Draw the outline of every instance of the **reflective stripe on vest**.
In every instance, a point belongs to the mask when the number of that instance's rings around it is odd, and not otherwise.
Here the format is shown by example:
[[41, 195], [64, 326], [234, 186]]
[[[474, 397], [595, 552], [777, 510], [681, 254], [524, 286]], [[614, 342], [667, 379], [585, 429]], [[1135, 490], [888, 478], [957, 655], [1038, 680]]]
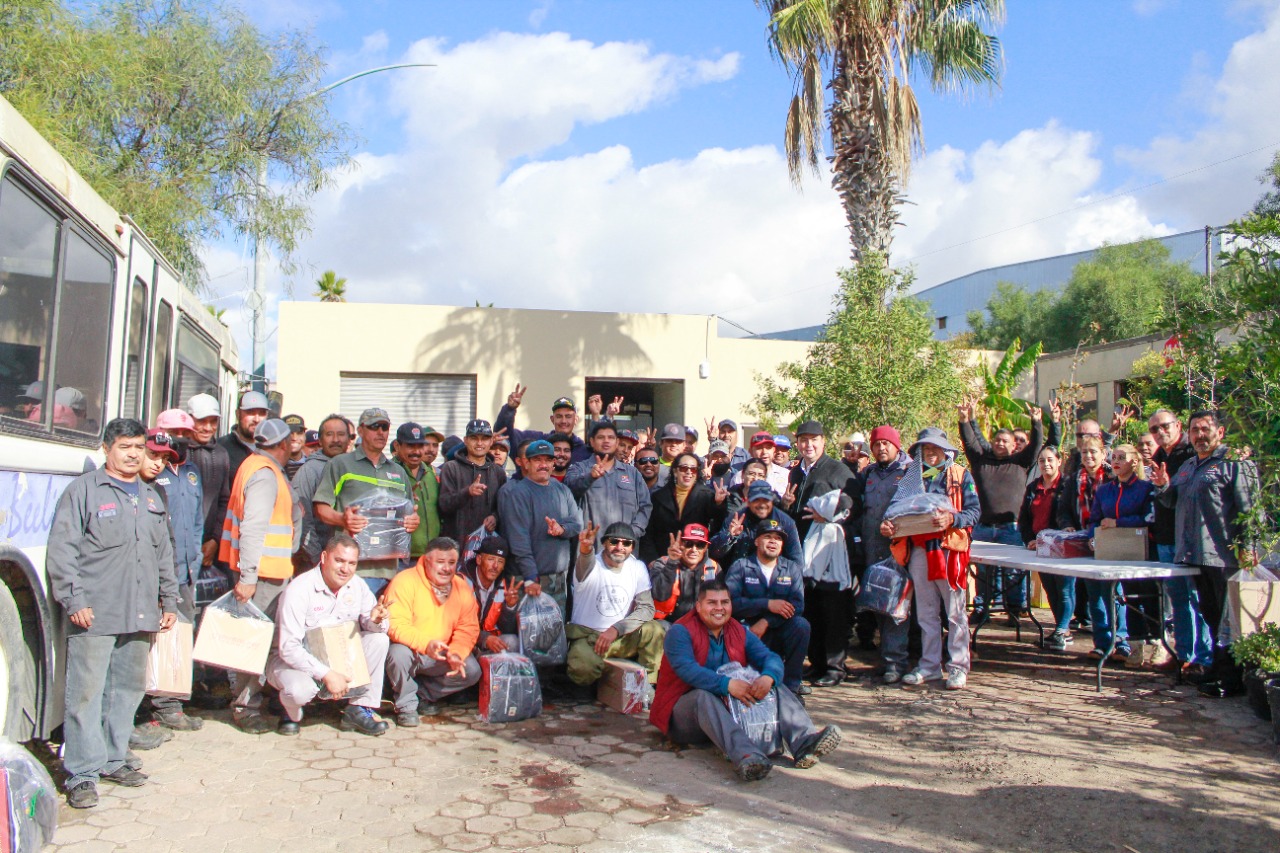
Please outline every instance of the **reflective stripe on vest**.
[[257, 569], [258, 577], [269, 579], [289, 579], [295, 571], [292, 562], [293, 529], [292, 516], [293, 507], [291, 489], [283, 474], [270, 459], [260, 454], [255, 454], [246, 458], [237, 472], [230, 496], [219, 549], [219, 559], [227, 563], [231, 571], [240, 572], [241, 528], [244, 519], [245, 499], [245, 487], [251, 477], [264, 468], [270, 468], [276, 479], [277, 493], [265, 534]]

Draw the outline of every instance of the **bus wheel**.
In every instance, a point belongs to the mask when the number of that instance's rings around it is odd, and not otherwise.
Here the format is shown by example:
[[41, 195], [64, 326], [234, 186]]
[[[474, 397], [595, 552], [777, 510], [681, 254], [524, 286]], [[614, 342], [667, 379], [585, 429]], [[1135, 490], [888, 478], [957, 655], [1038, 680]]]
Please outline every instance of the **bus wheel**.
[[36, 732], [35, 709], [35, 667], [31, 651], [23, 638], [21, 618], [10, 589], [0, 584], [0, 697], [6, 698], [0, 706], [4, 709], [2, 728], [4, 737], [14, 743], [23, 743], [32, 739]]

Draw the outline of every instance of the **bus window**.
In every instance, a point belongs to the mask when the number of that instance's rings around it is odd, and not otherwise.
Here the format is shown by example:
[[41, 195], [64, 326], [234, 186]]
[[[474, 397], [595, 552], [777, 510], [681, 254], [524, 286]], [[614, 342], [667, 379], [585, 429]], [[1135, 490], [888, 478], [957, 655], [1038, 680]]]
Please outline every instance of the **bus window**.
[[185, 408], [187, 401], [196, 394], [207, 393], [220, 400], [219, 377], [219, 357], [217, 349], [185, 316], [179, 326], [177, 340], [177, 356], [176, 375], [170, 402], [171, 406]]
[[7, 176], [0, 186], [0, 415], [27, 421], [46, 397], [44, 389], [48, 359], [49, 332], [53, 314], [58, 236], [60, 228], [58, 220], [12, 179]]
[[58, 296], [58, 314], [56, 319], [54, 427], [94, 435], [100, 434], [103, 415], [110, 326], [113, 268], [111, 260], [73, 229], [68, 228], [63, 279]]
[[150, 403], [147, 423], [152, 424], [160, 411], [164, 409], [170, 382], [170, 358], [172, 339], [173, 309], [168, 302], [161, 300], [157, 307], [155, 339], [150, 384]]
[[125, 417], [137, 418], [141, 416], [139, 404], [141, 398], [145, 364], [144, 353], [147, 338], [148, 290], [146, 283], [139, 277], [135, 277], [131, 286], [128, 322], [128, 332], [125, 362], [125, 375], [121, 415]]

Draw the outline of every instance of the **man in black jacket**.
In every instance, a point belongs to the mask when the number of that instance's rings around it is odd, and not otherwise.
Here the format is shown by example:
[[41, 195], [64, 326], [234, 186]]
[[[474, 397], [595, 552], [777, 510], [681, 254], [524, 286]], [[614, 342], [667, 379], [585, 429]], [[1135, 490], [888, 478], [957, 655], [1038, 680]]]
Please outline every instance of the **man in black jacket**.
[[[974, 420], [976, 401], [968, 401], [958, 405], [961, 441], [977, 488], [982, 510], [980, 523], [972, 529], [973, 540], [1020, 546], [1022, 542], [1017, 530], [1017, 521], [1030, 470], [1043, 443], [1044, 431], [1041, 407], [1031, 407], [1032, 432], [1029, 443], [1020, 451], [1015, 450], [1015, 437], [1010, 429], [997, 430], [988, 444]], [[974, 621], [985, 622], [989, 611], [1002, 593], [1010, 624], [1016, 626], [1018, 615], [1026, 609], [1027, 599], [1026, 580], [1028, 572], [981, 566], [978, 574], [979, 586], [973, 613]]]
[[[836, 490], [841, 492], [835, 515], [847, 514], [853, 503], [848, 488], [853, 475], [841, 461], [825, 454], [825, 429], [817, 421], [807, 421], [797, 426], [795, 444], [801, 459], [790, 471], [787, 492], [781, 501], [795, 521], [802, 546], [816, 515], [806, 506], [811, 498]], [[840, 590], [835, 582], [807, 582], [805, 592], [807, 617], [812, 627], [812, 640], [809, 647], [810, 664], [815, 674], [814, 687], [828, 687], [838, 685], [844, 680], [843, 651], [846, 647], [851, 627], [851, 589]]]

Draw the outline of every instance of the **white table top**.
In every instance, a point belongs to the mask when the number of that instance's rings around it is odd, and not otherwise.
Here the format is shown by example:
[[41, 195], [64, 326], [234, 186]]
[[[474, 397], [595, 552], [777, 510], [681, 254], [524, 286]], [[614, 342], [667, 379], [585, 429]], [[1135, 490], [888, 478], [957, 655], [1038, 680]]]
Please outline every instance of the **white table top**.
[[971, 543], [970, 558], [972, 563], [1035, 571], [1048, 574], [1075, 577], [1091, 580], [1114, 581], [1187, 577], [1200, 574], [1197, 568], [1167, 563], [1148, 561], [1103, 562], [1090, 557], [1065, 559], [1038, 556], [1034, 550], [1007, 545], [976, 541]]

